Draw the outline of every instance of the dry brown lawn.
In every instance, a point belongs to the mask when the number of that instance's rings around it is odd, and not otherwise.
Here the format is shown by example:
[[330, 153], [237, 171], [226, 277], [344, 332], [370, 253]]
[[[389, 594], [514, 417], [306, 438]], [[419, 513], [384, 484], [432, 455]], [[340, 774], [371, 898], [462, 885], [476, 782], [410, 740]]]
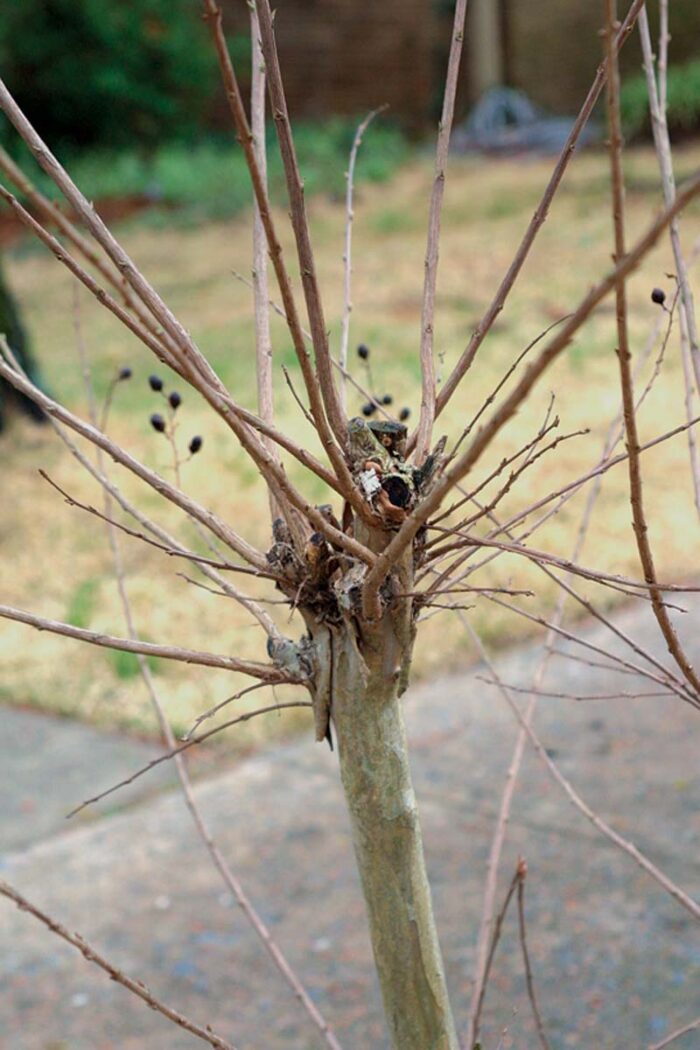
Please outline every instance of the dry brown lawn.
[[[36, 474], [41, 466], [74, 495], [98, 504], [101, 495], [49, 431], [18, 422], [2, 437], [3, 497], [0, 507], [2, 601], [116, 634], [124, 630], [103, 526], [67, 505]], [[424, 243], [431, 165], [427, 158], [413, 161], [388, 185], [361, 188], [356, 207], [352, 344], [369, 343], [377, 394], [389, 392], [416, 415], [419, 399], [418, 340]], [[610, 263], [610, 225], [605, 156], [593, 152], [576, 159], [510, 300], [437, 432], [457, 433], [510, 362], [535, 335], [574, 306]], [[119, 388], [111, 420], [111, 433], [144, 461], [166, 474], [172, 469], [166, 442], [148, 426], [148, 414], [161, 406], [145, 381], [152, 370], [167, 376], [146, 351], [81, 292], [76, 313], [70, 276], [41, 250], [24, 243], [11, 253], [8, 270], [51, 389], [75, 411], [86, 415], [86, 399], [76, 361], [76, 316], [92, 358], [98, 394], [120, 366], [130, 364], [135, 378]], [[551, 163], [543, 160], [487, 161], [456, 159], [451, 164], [445, 202], [436, 335], [443, 376], [449, 371], [497, 285], [543, 189]], [[126, 247], [187, 326], [241, 402], [254, 406], [255, 392], [250, 293], [231, 274], [249, 269], [249, 224], [246, 216], [196, 229], [155, 230], [143, 225], [122, 230]], [[552, 390], [563, 432], [588, 427], [591, 435], [572, 440], [538, 463], [507, 501], [512, 510], [582, 473], [597, 461], [603, 433], [619, 402], [613, 310], [608, 302], [596, 313], [480, 466], [479, 474], [532, 435], [543, 419]], [[150, 732], [155, 725], [133, 661], [5, 621], [0, 632], [1, 698], [101, 723]], [[123, 544], [130, 593], [143, 637], [253, 657], [264, 656], [264, 636], [231, 602], [197, 589], [177, 575], [185, 567], [127, 538]], [[191, 434], [202, 433], [205, 447], [183, 470], [184, 487], [262, 547], [268, 543], [264, 492], [254, 469], [242, 459], [230, 434], [195, 394], [182, 388], [179, 439], [184, 447]], [[687, 442], [681, 437], [643, 456], [651, 530], [663, 578], [685, 577], [698, 565], [698, 535], [687, 471]], [[583, 560], [597, 568], [638, 576], [624, 466], [609, 473]], [[160, 662], [155, 670], [167, 708], [178, 728], [240, 686], [234, 675]], [[328, 322], [337, 345], [341, 307], [343, 206], [316, 198], [310, 207]], [[472, 655], [457, 618], [446, 612], [427, 620], [418, 643], [415, 674], [423, 677], [466, 663]], [[651, 255], [629, 284], [632, 346], [638, 354], [659, 314], [648, 295], [655, 284], [671, 290], [672, 257], [665, 243]], [[682, 421], [682, 372], [675, 332], [658, 380], [640, 415], [643, 440]], [[642, 231], [659, 205], [653, 154], [642, 150], [627, 155], [629, 241]], [[475, 582], [532, 587], [539, 597], [522, 601], [547, 612], [555, 601], [552, 585], [526, 561], [505, 557], [493, 563]], [[531, 630], [527, 623], [478, 597], [469, 613], [493, 644], [504, 645]], [[580, 495], [531, 539], [534, 546], [567, 555], [584, 498]], [[174, 510], [115, 468], [114, 477], [154, 517], [195, 544], [191, 528]], [[312, 448], [317, 442], [286, 388], [277, 367], [277, 404], [281, 424]], [[244, 748], [300, 722], [276, 716], [247, 723], [229, 746]], [[279, 320], [274, 323], [276, 361], [294, 367], [289, 340]], [[327, 498], [314, 479], [302, 479], [292, 463], [290, 473], [316, 502]], [[697, 235], [700, 212], [696, 206], [683, 222], [687, 249]], [[699, 146], [678, 155], [679, 177], [698, 165]]]

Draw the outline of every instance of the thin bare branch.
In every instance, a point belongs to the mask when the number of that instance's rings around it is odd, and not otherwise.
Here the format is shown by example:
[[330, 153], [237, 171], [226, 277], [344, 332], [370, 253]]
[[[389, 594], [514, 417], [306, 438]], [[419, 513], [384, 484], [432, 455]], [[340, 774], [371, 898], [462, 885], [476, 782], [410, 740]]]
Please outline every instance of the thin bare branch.
[[542, 1050], [550, 1050], [550, 1045], [545, 1032], [535, 993], [532, 971], [527, 945], [524, 906], [524, 894], [527, 866], [524, 859], [519, 864], [519, 873], [517, 898], [519, 933], [524, 965], [528, 995], [535, 1024]]
[[[114, 460], [137, 476], [156, 491], [205, 526], [245, 560], [259, 570], [266, 571], [268, 567], [264, 555], [244, 540], [212, 512], [200, 505], [155, 472], [151, 470], [124, 450], [111, 439], [46, 395], [8, 364], [0, 357], [0, 374], [24, 394], [39, 405], [45, 412], [104, 451]], [[0, 344], [6, 354], [9, 350], [6, 342], [0, 336]]]
[[118, 270], [108, 263], [94, 247], [92, 243], [61, 210], [57, 205], [42, 194], [25, 174], [14, 162], [4, 149], [0, 147], [0, 169], [6, 176], [20, 191], [38, 213], [55, 226], [67, 239], [95, 268], [106, 282], [111, 285], [128, 308], [136, 314], [141, 322], [159, 342], [164, 342], [168, 348], [169, 337], [159, 326], [150, 313], [121, 277]]
[[32, 915], [59, 937], [76, 948], [88, 962], [92, 963], [106, 972], [111, 979], [124, 987], [166, 1018], [210, 1045], [217, 1050], [236, 1050], [233, 1045], [215, 1034], [209, 1025], [204, 1028], [194, 1023], [187, 1017], [154, 996], [142, 982], [131, 978], [92, 947], [78, 933], [72, 933], [56, 920], [32, 903], [4, 880], [0, 880], [0, 894], [14, 902], [19, 909]]
[[277, 52], [269, 0], [256, 0], [262, 49], [265, 58], [268, 90], [285, 174], [290, 208], [290, 215], [296, 243], [298, 260], [314, 349], [318, 381], [329, 423], [341, 447], [345, 447], [347, 436], [346, 422], [333, 375], [327, 330], [319, 288], [304, 201], [304, 188], [298, 166]]
[[[558, 158], [546, 188], [520, 244], [492, 301], [478, 324], [458, 362], [442, 388], [437, 400], [436, 417], [442, 412], [471, 365], [486, 335], [502, 310], [509, 294], [518, 277], [538, 233], [546, 219], [553, 199], [575, 150], [579, 138], [595, 106], [606, 80], [607, 66], [603, 62], [599, 67], [591, 87]], [[633, 0], [627, 15], [617, 35], [615, 43], [618, 52], [630, 35], [644, 0]], [[409, 449], [414, 444], [411, 438]]]
[[290, 701], [269, 705], [246, 712], [203, 733], [194, 736], [189, 735], [182, 744], [174, 746], [168, 751], [149, 762], [130, 775], [99, 794], [85, 800], [67, 814], [67, 818], [71, 818], [89, 806], [94, 804], [130, 784], [157, 766], [180, 755], [185, 751], [204, 742], [214, 736], [237, 724], [240, 724], [256, 717], [288, 708], [311, 707], [311, 701]]
[[433, 350], [434, 340], [435, 307], [442, 206], [459, 71], [463, 46], [467, 0], [456, 0], [442, 110], [437, 139], [435, 170], [430, 202], [421, 319], [420, 357], [422, 385], [420, 415], [416, 439], [416, 462], [420, 465], [430, 451], [437, 396]]
[[434, 511], [438, 509], [449, 490], [469, 472], [505, 424], [510, 420], [542, 374], [569, 344], [575, 334], [602, 300], [615, 287], [616, 283], [629, 275], [654, 245], [669, 222], [700, 190], [700, 172], [688, 179], [671, 207], [662, 212], [632, 249], [603, 280], [590, 291], [570, 318], [540, 354], [526, 369], [521, 379], [484, 426], [479, 430], [466, 451], [444, 474], [427, 497], [409, 516], [366, 576], [363, 591], [363, 603], [365, 614], [372, 618], [378, 614], [378, 590], [387, 573]]
[[491, 675], [499, 684], [499, 690], [541, 760], [572, 803], [593, 825], [605, 837], [629, 856], [683, 907], [700, 922], [700, 905], [657, 867], [632, 843], [622, 837], [588, 805], [573, 787], [550, 756], [501, 680], [479, 637], [468, 620], [460, 615], [462, 622], [474, 640], [479, 652]]
[[[639, 17], [639, 27], [650, 108], [653, 138], [660, 171], [664, 201], [667, 206], [674, 200], [676, 189], [666, 109], [666, 53], [668, 38], [667, 25], [664, 30], [663, 11], [660, 43], [663, 59], [659, 63], [659, 87], [658, 92], [654, 72], [652, 47], [646, 8], [642, 7]], [[678, 219], [670, 224], [669, 231], [681, 296], [682, 312], [685, 318], [686, 332], [697, 387], [700, 392], [700, 353], [694, 303], [687, 265], [681, 246]]]
[[43, 617], [3, 604], [0, 608], [0, 617], [22, 623], [42, 631], [47, 631], [97, 646], [154, 657], [242, 673], [262, 680], [270, 684], [279, 684], [301, 681], [291, 676], [283, 673], [273, 666], [201, 651], [122, 638], [73, 626], [73, 625]]
[[353, 306], [351, 293], [352, 271], [352, 229], [354, 218], [353, 196], [354, 190], [354, 175], [357, 157], [365, 133], [371, 123], [377, 115], [387, 109], [386, 104], [370, 112], [359, 125], [356, 131], [350, 153], [348, 167], [346, 174], [346, 216], [343, 257], [344, 274], [343, 283], [344, 296], [339, 355], [338, 363], [341, 375], [340, 390], [340, 400], [343, 414], [347, 416], [346, 391], [346, 383], [350, 322]]
[[660, 1041], [650, 1046], [648, 1050], [663, 1050], [673, 1042], [685, 1035], [693, 1031], [700, 1029], [700, 1016], [693, 1021], [675, 1030], [669, 1034]]
[[[634, 533], [645, 580], [648, 585], [652, 608], [670, 653], [698, 698], [700, 698], [700, 681], [681, 644], [664, 604], [661, 589], [658, 584], [653, 554], [649, 538], [644, 504], [638, 433], [628, 335], [625, 275], [620, 273], [615, 281], [616, 316], [618, 345], [617, 354], [619, 365], [628, 460], [629, 484]], [[607, 92], [615, 251], [615, 261], [618, 266], [625, 260], [624, 206], [624, 181], [622, 169], [622, 138], [619, 105], [619, 72], [614, 41], [616, 12], [616, 0], [606, 0], [606, 51], [609, 70]]]
[[492, 933], [484, 961], [484, 978], [479, 990], [470, 1029], [465, 1046], [472, 1050], [478, 1039], [482, 1009], [491, 969], [500, 938], [503, 922], [519, 881], [519, 872], [520, 860], [515, 871], [501, 907], [495, 917]]

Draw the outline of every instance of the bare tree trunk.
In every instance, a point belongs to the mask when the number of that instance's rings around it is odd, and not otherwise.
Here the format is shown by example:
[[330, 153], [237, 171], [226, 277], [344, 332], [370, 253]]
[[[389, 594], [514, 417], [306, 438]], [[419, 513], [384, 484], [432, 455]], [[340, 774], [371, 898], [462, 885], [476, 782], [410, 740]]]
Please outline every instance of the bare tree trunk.
[[[449, 1002], [443, 963], [435, 925], [416, 800], [412, 782], [400, 698], [407, 684], [415, 633], [413, 599], [413, 548], [409, 548], [394, 570], [392, 581], [393, 599], [386, 595], [381, 619], [373, 623], [364, 619], [356, 605], [339, 624], [312, 627], [318, 661], [330, 666], [330, 682], [324, 677], [331, 700], [331, 714], [337, 738], [342, 782], [351, 821], [354, 848], [367, 908], [372, 944], [392, 1046], [398, 1050], [455, 1050], [459, 1047]], [[355, 519], [356, 537], [377, 553], [390, 541], [393, 532], [369, 527]], [[354, 581], [351, 577], [345, 584], [350, 606], [354, 604]]]
[[366, 902], [373, 948], [392, 1045], [397, 1050], [456, 1050], [458, 1044], [450, 1008], [425, 865], [419, 817], [411, 777], [396, 674], [386, 673], [380, 649], [368, 661], [346, 631], [334, 636], [333, 673], [333, 714], [338, 743], [342, 781], [351, 819], [354, 847]]

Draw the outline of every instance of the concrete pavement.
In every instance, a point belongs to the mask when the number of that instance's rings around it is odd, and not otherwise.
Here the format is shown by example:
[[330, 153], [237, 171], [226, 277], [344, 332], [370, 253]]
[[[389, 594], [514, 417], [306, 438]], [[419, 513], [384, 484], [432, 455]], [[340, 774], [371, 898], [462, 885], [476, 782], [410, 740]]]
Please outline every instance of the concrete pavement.
[[[65, 783], [65, 762], [52, 781], [61, 789], [34, 794], [32, 808], [0, 823], [7, 836], [0, 872], [19, 890], [195, 1021], [212, 1026], [242, 1050], [302, 1050], [323, 1045], [207, 861], [178, 794], [144, 778], [128, 808], [80, 826], [66, 828], [60, 814], [84, 796], [83, 783]], [[500, 897], [520, 853], [529, 861], [526, 900], [529, 943], [540, 1004], [553, 1049], [638, 1050], [700, 1013], [700, 926], [625, 855], [605, 841], [567, 800], [529, 748], [509, 829]], [[258, 754], [198, 783], [198, 798], [227, 858], [348, 1050], [380, 1050], [387, 1045], [334, 757], [327, 749], [302, 739]], [[490, 838], [517, 726], [496, 690], [479, 680], [480, 668], [410, 690], [406, 700], [406, 716], [435, 903], [455, 1011], [463, 1031], [469, 997], [477, 925]], [[625, 699], [578, 702], [541, 698], [535, 726], [553, 756], [590, 804], [696, 898], [700, 900], [700, 714], [675, 699]], [[0, 899], [0, 1046], [12, 1050], [185, 1050], [202, 1045], [131, 997], [28, 916]], [[483, 1050], [529, 1050], [537, 1046], [527, 1004], [514, 914], [507, 919], [486, 1003]], [[544, 687], [577, 694], [648, 690], [633, 677], [556, 658]], [[85, 746], [75, 777], [105, 786], [151, 757], [153, 748], [112, 740], [103, 752]], [[526, 686], [539, 654], [537, 645], [511, 651], [497, 661], [503, 679]], [[617, 623], [644, 636], [664, 658], [655, 627], [641, 605], [617, 615]], [[683, 638], [700, 664], [700, 601], [684, 598]], [[3, 711], [3, 724], [18, 724], [0, 743], [3, 764], [36, 715]], [[32, 762], [2, 780], [3, 798], [31, 791]], [[46, 736], [42, 775], [50, 782], [51, 755], [61, 755], [61, 722]], [[699, 1031], [673, 1044], [680, 1050], [700, 1048]], [[587, 639], [603, 641], [599, 628], [586, 627]]]

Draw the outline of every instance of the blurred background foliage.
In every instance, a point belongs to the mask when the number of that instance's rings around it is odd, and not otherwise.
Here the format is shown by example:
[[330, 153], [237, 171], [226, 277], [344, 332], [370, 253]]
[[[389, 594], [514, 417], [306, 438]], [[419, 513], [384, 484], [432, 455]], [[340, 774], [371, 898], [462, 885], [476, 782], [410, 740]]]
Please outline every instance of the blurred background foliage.
[[[683, 64], [671, 65], [668, 70], [667, 89], [667, 98], [669, 130], [677, 136], [697, 132], [700, 127], [700, 58]], [[651, 138], [651, 129], [646, 80], [643, 73], [627, 80], [623, 85], [621, 91], [621, 111], [627, 137], [642, 138]]]
[[202, 32], [197, 6], [189, 0], [121, 0], [106, 4], [101, 0], [26, 0], [5, 6], [0, 21], [0, 57], [4, 75], [28, 117], [56, 148], [97, 147], [115, 148], [136, 145], [148, 151], [164, 140], [190, 141], [198, 134], [217, 79], [216, 61], [207, 34]]
[[[236, 146], [226, 112], [221, 113], [219, 77], [214, 51], [197, 3], [187, 0], [134, 0], [104, 4], [103, 0], [25, 0], [5, 7], [0, 17], [0, 61], [5, 79], [23, 109], [68, 167], [87, 196], [98, 201], [116, 198], [184, 210], [184, 218], [199, 219], [233, 214], [251, 202], [251, 192], [241, 151]], [[327, 120], [302, 122], [296, 129], [296, 143], [308, 193], [322, 189], [332, 195], [342, 192], [347, 159], [357, 124], [355, 117], [331, 117]], [[386, 120], [369, 131], [370, 146], [357, 178], [375, 181], [387, 178], [407, 156], [407, 142], [397, 126]], [[51, 183], [36, 166], [8, 123], [2, 120], [0, 141], [46, 194], [53, 195]], [[230, 33], [229, 46], [244, 92], [250, 81], [250, 37], [244, 33]], [[273, 199], [283, 199], [283, 172], [270, 128], [270, 180]]]

